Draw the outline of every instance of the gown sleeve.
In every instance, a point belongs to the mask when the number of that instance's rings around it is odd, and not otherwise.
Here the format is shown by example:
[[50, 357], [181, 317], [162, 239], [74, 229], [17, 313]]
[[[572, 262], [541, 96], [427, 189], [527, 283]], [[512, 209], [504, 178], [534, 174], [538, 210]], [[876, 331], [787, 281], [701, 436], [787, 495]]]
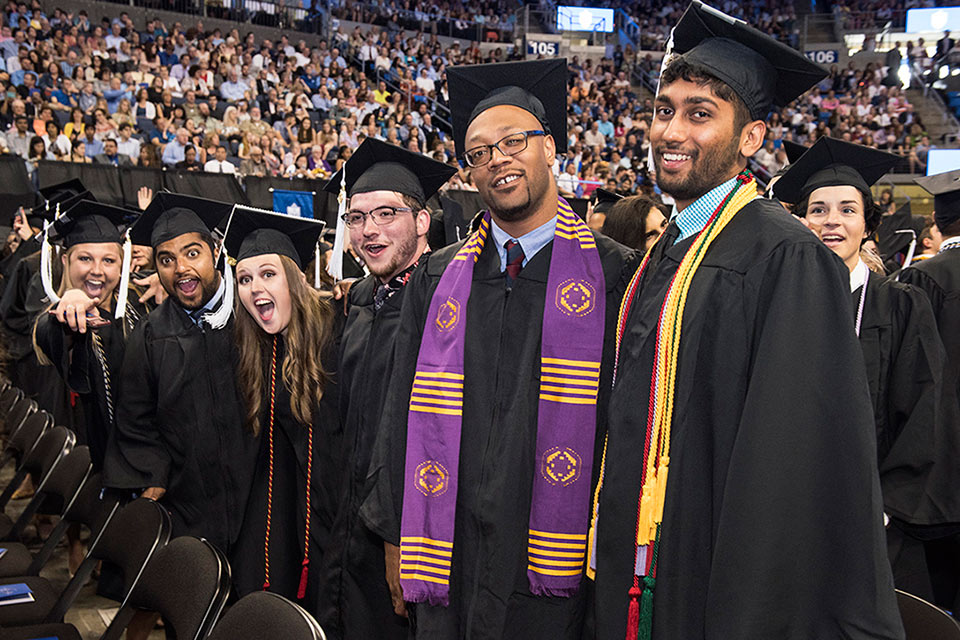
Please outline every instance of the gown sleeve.
[[425, 308], [432, 290], [427, 270], [428, 262], [416, 269], [406, 287], [394, 349], [394, 368], [383, 384], [386, 391], [386, 398], [374, 445], [370, 467], [364, 491], [367, 495], [361, 504], [360, 517], [369, 529], [385, 541], [399, 546], [407, 429], [407, 411], [424, 324]]
[[152, 371], [146, 333], [150, 322], [141, 322], [130, 336], [126, 348], [119, 382], [116, 427], [111, 434], [104, 466], [104, 486], [120, 489], [137, 489], [157, 486], [167, 488], [171, 462], [170, 456], [156, 427], [157, 388]]

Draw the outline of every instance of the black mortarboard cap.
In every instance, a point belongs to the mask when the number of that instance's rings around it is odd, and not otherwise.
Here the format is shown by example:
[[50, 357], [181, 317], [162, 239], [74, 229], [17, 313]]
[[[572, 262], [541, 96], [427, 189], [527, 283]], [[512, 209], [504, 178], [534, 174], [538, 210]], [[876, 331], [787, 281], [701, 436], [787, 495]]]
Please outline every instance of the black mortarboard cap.
[[150, 204], [131, 228], [130, 235], [133, 244], [156, 247], [160, 244], [184, 234], [194, 232], [209, 234], [229, 215], [234, 205], [227, 203], [191, 196], [166, 192], [161, 192], [156, 194]]
[[941, 230], [960, 219], [960, 170], [952, 171], [915, 179], [916, 183], [934, 196], [934, 220], [937, 226]]
[[693, 0], [673, 30], [673, 53], [680, 54], [687, 62], [704, 68], [733, 89], [746, 105], [753, 119], [757, 120], [766, 118], [772, 105], [785, 106], [827, 76], [826, 70], [804, 57], [801, 53], [754, 28], [701, 2]]
[[[883, 217], [877, 230], [877, 240], [878, 250], [882, 259], [886, 261], [897, 254], [905, 251], [913, 240], [918, 237], [925, 224], [923, 216], [911, 216], [911, 206], [908, 201], [894, 213]], [[902, 233], [910, 230], [914, 233]]]
[[798, 161], [801, 156], [808, 150], [808, 146], [789, 140], [783, 140], [782, 143], [784, 150], [787, 156], [788, 165], [792, 164]]
[[616, 203], [624, 198], [620, 195], [602, 188], [599, 188], [595, 190], [596, 196], [596, 200], [593, 209], [595, 213], [606, 213]]
[[323, 222], [301, 217], [250, 209], [246, 207], [238, 206], [231, 220], [224, 240], [228, 253], [238, 261], [251, 257], [268, 254], [276, 254], [285, 256], [293, 260], [302, 271], [312, 258], [317, 242], [325, 227]]
[[68, 248], [78, 244], [87, 243], [122, 243], [123, 237], [121, 228], [128, 219], [137, 214], [123, 208], [107, 205], [90, 200], [81, 200], [60, 216], [54, 223], [49, 236], [51, 241], [59, 240]]
[[[351, 197], [358, 193], [386, 190], [396, 192], [414, 197], [423, 203], [440, 189], [457, 171], [454, 167], [434, 160], [428, 157], [373, 138], [366, 138], [345, 164], [347, 195]], [[339, 194], [343, 168], [325, 184], [324, 191]]]
[[72, 179], [67, 181], [39, 189], [41, 200], [40, 204], [27, 211], [28, 224], [35, 228], [42, 228], [45, 221], [53, 221], [58, 210], [62, 213], [82, 200], [95, 200], [92, 194], [86, 190], [79, 179]]
[[822, 187], [846, 185], [856, 187], [868, 198], [873, 198], [869, 188], [891, 169], [900, 160], [899, 156], [829, 137], [822, 137], [796, 161], [774, 186], [776, 197], [784, 202], [798, 203], [815, 190]]
[[63, 202], [74, 197], [87, 192], [87, 190], [79, 179], [75, 178], [38, 189], [43, 201], [40, 205], [47, 204], [52, 205]]
[[545, 131], [553, 136], [558, 154], [565, 152], [567, 147], [567, 63], [565, 58], [475, 65], [461, 65], [448, 68], [447, 75], [453, 132], [457, 155], [462, 156], [465, 150], [464, 142], [468, 126], [480, 113], [495, 106], [510, 105], [524, 109], [536, 117]]

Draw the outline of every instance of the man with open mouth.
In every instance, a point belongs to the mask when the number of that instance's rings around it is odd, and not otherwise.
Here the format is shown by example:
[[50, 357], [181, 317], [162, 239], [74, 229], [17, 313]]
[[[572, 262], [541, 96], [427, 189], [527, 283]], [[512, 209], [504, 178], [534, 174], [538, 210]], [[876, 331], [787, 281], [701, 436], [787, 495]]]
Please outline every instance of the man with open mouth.
[[185, 535], [202, 536], [229, 554], [239, 532], [256, 458], [258, 438], [245, 429], [235, 383], [233, 319], [223, 317], [231, 305], [225, 277], [216, 269], [218, 251], [213, 232], [231, 211], [231, 204], [169, 193], [159, 193], [130, 230], [132, 243], [153, 247], [158, 276], [169, 297], [137, 326], [129, 338], [120, 376], [116, 414], [116, 428], [109, 443], [104, 468], [104, 485], [110, 488], [139, 491], [144, 496], [158, 500], [171, 512], [174, 536]]

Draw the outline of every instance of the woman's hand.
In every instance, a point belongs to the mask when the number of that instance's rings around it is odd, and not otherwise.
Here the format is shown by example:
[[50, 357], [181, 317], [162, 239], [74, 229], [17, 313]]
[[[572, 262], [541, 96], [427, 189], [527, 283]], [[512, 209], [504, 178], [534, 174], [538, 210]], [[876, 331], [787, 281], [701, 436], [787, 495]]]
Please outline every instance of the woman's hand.
[[101, 298], [89, 298], [86, 293], [78, 289], [72, 289], [65, 292], [54, 309], [54, 317], [60, 322], [67, 325], [71, 330], [82, 334], [87, 332], [87, 316], [99, 318], [100, 314], [97, 306]]

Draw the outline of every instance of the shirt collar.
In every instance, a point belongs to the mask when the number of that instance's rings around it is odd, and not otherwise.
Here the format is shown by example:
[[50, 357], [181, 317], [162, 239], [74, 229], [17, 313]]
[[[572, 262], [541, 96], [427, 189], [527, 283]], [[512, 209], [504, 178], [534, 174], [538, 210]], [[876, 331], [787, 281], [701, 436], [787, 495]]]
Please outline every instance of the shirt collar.
[[203, 307], [197, 310], [192, 310], [184, 309], [191, 321], [200, 327], [205, 313], [213, 311], [222, 299], [223, 299], [226, 285], [225, 278], [221, 276], [218, 288], [214, 295]]
[[679, 230], [678, 241], [688, 238], [700, 232], [720, 205], [736, 184], [737, 176], [715, 187], [697, 199], [683, 210], [674, 214], [672, 221], [676, 223]]
[[544, 224], [518, 238], [514, 238], [498, 226], [491, 216], [491, 227], [493, 238], [496, 244], [501, 263], [501, 271], [506, 268], [507, 253], [504, 245], [509, 240], [513, 239], [519, 243], [524, 254], [522, 266], [526, 266], [530, 259], [553, 239], [556, 229], [557, 215]]
[[857, 266], [850, 272], [850, 289], [851, 293], [855, 291], [865, 284], [869, 275], [869, 269], [863, 260], [859, 259]]

